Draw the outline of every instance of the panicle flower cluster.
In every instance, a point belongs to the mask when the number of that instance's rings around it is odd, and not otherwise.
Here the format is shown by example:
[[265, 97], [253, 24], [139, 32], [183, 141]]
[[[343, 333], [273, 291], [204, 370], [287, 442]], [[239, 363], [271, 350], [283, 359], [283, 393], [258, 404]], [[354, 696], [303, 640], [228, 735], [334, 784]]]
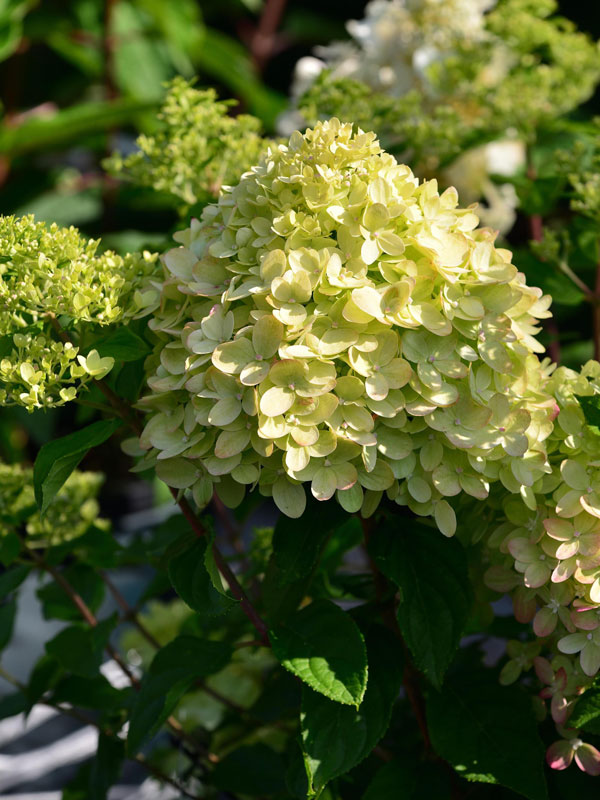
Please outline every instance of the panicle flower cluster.
[[[513, 226], [517, 197], [511, 184], [495, 185], [490, 175], [512, 175], [525, 164], [524, 141], [540, 121], [570, 111], [590, 96], [600, 76], [598, 47], [568, 21], [552, 15], [557, 6], [554, 0], [498, 0], [457, 0], [441, 3], [436, 0], [373, 0], [367, 5], [365, 19], [347, 23], [352, 40], [317, 49], [318, 59], [310, 57], [298, 63], [292, 97], [309, 121], [333, 115], [372, 127], [375, 116], [380, 135], [425, 175], [437, 173], [445, 183], [455, 185], [466, 202], [484, 197], [486, 204], [480, 211], [483, 222], [505, 232]], [[448, 175], [439, 169], [460, 154], [460, 162]], [[369, 90], [357, 105], [358, 82], [368, 85]], [[442, 118], [445, 138], [438, 136]], [[297, 111], [288, 116], [297, 123]], [[500, 140], [487, 144], [491, 138], [501, 136]]]
[[69, 477], [49, 506], [44, 516], [40, 517], [35, 501], [32, 470], [19, 465], [0, 464], [0, 538], [13, 533], [25, 533], [24, 545], [34, 547], [47, 547], [71, 541], [85, 534], [91, 527], [107, 529], [108, 522], [98, 517], [99, 506], [96, 498], [105, 478], [101, 473], [75, 471]]
[[116, 153], [103, 164], [111, 174], [174, 196], [188, 206], [217, 196], [222, 185], [237, 181], [244, 170], [257, 162], [266, 145], [260, 133], [261, 125], [260, 120], [246, 114], [229, 117], [229, 108], [237, 101], [217, 101], [217, 94], [213, 89], [197, 90], [180, 76], [170, 83], [163, 107], [158, 115], [160, 126], [155, 135], [142, 135], [137, 139], [138, 151], [124, 157]]
[[155, 269], [156, 256], [146, 253], [121, 256], [109, 251], [97, 255], [99, 242], [82, 237], [75, 228], [64, 228], [35, 221], [33, 216], [18, 217], [0, 217], [0, 405], [23, 405], [29, 410], [65, 404], [77, 395], [77, 386], [109, 372], [114, 362], [109, 358], [101, 358], [94, 349], [84, 356], [76, 346], [59, 338], [53, 327], [59, 317], [68, 326], [87, 324], [106, 326], [134, 316], [139, 309], [151, 306], [154, 290], [143, 286], [144, 281]]
[[373, 513], [383, 494], [421, 515], [434, 515], [441, 532], [452, 536], [456, 520], [448, 499], [462, 492], [485, 499], [491, 481], [498, 481], [535, 508], [532, 484], [549, 471], [544, 442], [552, 430], [553, 399], [544, 392], [545, 370], [538, 360], [537, 321], [548, 316], [549, 298], [525, 283], [506, 250], [495, 248], [493, 232], [479, 228], [473, 208], [459, 209], [455, 189], [438, 194], [436, 181], [418, 182], [409, 169], [381, 150], [375, 136], [331, 119], [275, 148], [185, 231], [175, 236], [182, 246], [167, 253], [160, 306], [149, 324], [160, 339], [149, 384], [153, 393], [142, 402], [152, 412], [141, 439], [146, 464], [155, 463], [158, 475], [175, 488], [192, 488], [197, 502], [205, 505], [215, 488], [226, 503], [240, 503], [246, 488], [256, 486], [290, 516], [300, 516], [305, 506], [305, 482], [319, 501], [335, 497], [346, 510]]
[[[600, 430], [587, 424], [585, 410], [589, 405], [597, 410], [600, 397], [600, 364], [589, 361], [579, 373], [561, 367], [554, 372], [545, 388], [556, 400], [554, 427], [546, 443], [551, 470], [531, 486], [536, 499], [535, 507], [527, 507], [514, 496], [504, 499], [500, 518], [488, 539], [492, 564], [484, 577], [489, 587], [502, 592], [512, 592], [515, 615], [520, 622], [532, 622], [537, 640], [525, 646], [527, 653], [516, 642], [502, 673], [503, 682], [509, 683], [517, 679], [522, 669], [534, 668], [544, 687], [540, 696], [550, 700], [551, 714], [563, 739], [550, 747], [547, 757], [551, 767], [564, 770], [574, 759], [580, 768], [593, 774], [600, 774], [600, 754], [592, 745], [584, 744], [569, 722], [577, 698], [589, 687], [600, 668]], [[539, 656], [544, 651], [548, 658]]]

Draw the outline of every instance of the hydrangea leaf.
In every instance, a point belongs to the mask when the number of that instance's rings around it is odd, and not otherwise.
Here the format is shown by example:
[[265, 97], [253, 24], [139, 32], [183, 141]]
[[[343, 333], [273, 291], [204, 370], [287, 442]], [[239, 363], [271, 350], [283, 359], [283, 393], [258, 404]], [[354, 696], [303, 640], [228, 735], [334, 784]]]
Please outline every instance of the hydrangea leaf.
[[371, 539], [371, 551], [381, 571], [399, 587], [400, 595], [397, 617], [400, 628], [417, 666], [436, 687], [440, 687], [460, 640], [471, 605], [466, 556], [459, 542], [454, 539], [446, 540], [436, 531], [414, 523], [406, 533], [396, 528], [392, 520], [377, 530]]
[[471, 781], [503, 785], [531, 800], [547, 800], [548, 795], [543, 767], [544, 748], [537, 732], [537, 726], [530, 700], [525, 693], [515, 687], [499, 686], [493, 675], [476, 678], [472, 674], [467, 682], [460, 675], [446, 682], [443, 692], [431, 691], [427, 703], [427, 721], [433, 747], [438, 755], [450, 763], [461, 776]]
[[316, 794], [332, 779], [350, 770], [367, 756], [386, 731], [402, 680], [402, 652], [397, 639], [384, 629], [373, 629], [366, 638], [369, 663], [369, 681], [363, 700], [358, 708], [344, 706], [304, 687], [301, 711], [301, 724], [304, 759], [309, 781], [311, 794]]
[[48, 507], [67, 479], [86, 454], [90, 448], [97, 446], [107, 441], [122, 424], [121, 420], [105, 420], [94, 423], [67, 436], [52, 441], [42, 446], [39, 452], [34, 465], [33, 478], [36, 501], [41, 514], [45, 513]]
[[348, 614], [329, 601], [317, 600], [296, 613], [269, 633], [274, 654], [283, 666], [298, 677], [314, 690], [340, 704], [359, 706], [365, 693], [367, 682], [367, 656], [363, 638], [358, 628]]

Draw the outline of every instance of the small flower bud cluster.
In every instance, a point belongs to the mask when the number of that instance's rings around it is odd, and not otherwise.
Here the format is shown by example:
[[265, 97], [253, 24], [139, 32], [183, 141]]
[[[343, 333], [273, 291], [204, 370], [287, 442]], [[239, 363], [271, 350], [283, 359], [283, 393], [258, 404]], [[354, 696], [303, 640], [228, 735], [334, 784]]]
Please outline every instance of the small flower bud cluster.
[[137, 141], [139, 150], [125, 157], [115, 154], [104, 163], [105, 168], [114, 175], [174, 196], [178, 202], [187, 206], [216, 197], [222, 185], [238, 180], [243, 171], [258, 160], [265, 147], [265, 141], [260, 134], [261, 122], [254, 117], [244, 114], [233, 117], [229, 115], [230, 102], [217, 101], [217, 94], [213, 89], [197, 90], [179, 76], [171, 82], [163, 107], [158, 115], [159, 127], [155, 135], [141, 135]]
[[55, 329], [59, 317], [63, 325], [75, 330], [82, 324], [106, 326], [136, 315], [140, 308], [149, 309], [157, 292], [142, 282], [154, 271], [156, 257], [148, 253], [122, 256], [109, 251], [97, 255], [98, 241], [84, 239], [74, 227], [68, 229], [35, 221], [32, 215], [22, 218], [0, 217], [0, 405], [21, 405], [29, 409], [61, 405], [75, 398], [78, 387], [94, 377], [103, 377], [113, 366], [113, 359], [101, 358], [94, 349], [84, 356], [74, 344], [62, 341]]
[[458, 208], [454, 189], [439, 195], [435, 181], [419, 183], [409, 169], [381, 150], [375, 136], [333, 119], [270, 149], [264, 159], [177, 237], [182, 246], [166, 253], [161, 303], [150, 324], [160, 339], [149, 384], [153, 392], [144, 402], [152, 412], [140, 442], [161, 478], [176, 488], [191, 488], [202, 506], [216, 489], [227, 504], [240, 502], [247, 488], [256, 486], [290, 516], [301, 516], [305, 505], [304, 483], [319, 501], [335, 496], [346, 510], [373, 513], [383, 494], [421, 515], [433, 515], [444, 534], [453, 535], [456, 519], [448, 499], [463, 492], [483, 500], [493, 480], [535, 505], [531, 484], [549, 471], [543, 442], [552, 430], [553, 400], [542, 389], [546, 377], [535, 353], [543, 350], [535, 339], [537, 320], [548, 316], [549, 297], [526, 285], [507, 251], [495, 248], [493, 232], [478, 228], [474, 210]]
[[14, 532], [20, 533], [23, 526], [27, 535], [25, 541], [25, 545], [38, 548], [53, 546], [74, 540], [84, 534], [93, 526], [97, 529], [107, 529], [108, 521], [98, 518], [99, 506], [96, 499], [105, 477], [99, 473], [74, 471], [69, 477], [49, 506], [42, 518], [37, 511], [34, 494], [32, 470], [18, 465], [9, 465], [0, 463], [0, 540]]

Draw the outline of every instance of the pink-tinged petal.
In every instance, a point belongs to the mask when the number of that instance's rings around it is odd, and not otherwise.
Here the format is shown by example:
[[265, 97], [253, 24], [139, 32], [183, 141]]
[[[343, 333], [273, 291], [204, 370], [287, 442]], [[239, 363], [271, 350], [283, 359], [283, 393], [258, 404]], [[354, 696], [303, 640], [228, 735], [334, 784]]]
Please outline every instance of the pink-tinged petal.
[[569, 715], [569, 704], [563, 694], [556, 694], [552, 697], [551, 704], [551, 714], [553, 719], [557, 724], [562, 725], [565, 723]]
[[570, 765], [573, 759], [573, 750], [569, 741], [565, 740], [560, 740], [551, 745], [546, 752], [546, 759], [547, 763], [552, 769], [559, 770], [564, 770]]
[[533, 663], [535, 672], [539, 680], [543, 683], [549, 685], [553, 683], [555, 678], [554, 671], [549, 661], [542, 657], [538, 656], [534, 658]]
[[590, 612], [588, 611], [581, 611], [579, 612], [575, 611], [571, 613], [571, 618], [573, 623], [577, 629], [590, 631], [596, 629], [600, 623], [600, 619], [595, 611]]
[[514, 592], [512, 599], [514, 614], [517, 621], [521, 623], [528, 623], [534, 618], [536, 610], [536, 601], [535, 594], [522, 587]]
[[533, 621], [533, 628], [536, 636], [541, 637], [549, 636], [556, 628], [558, 617], [558, 615], [550, 609], [544, 607], [537, 612]]
[[555, 557], [561, 560], [565, 560], [570, 558], [577, 554], [579, 550], [579, 544], [578, 540], [574, 540], [574, 541], [562, 543], [555, 551]]
[[589, 533], [581, 535], [579, 540], [580, 544], [580, 552], [585, 556], [592, 556], [600, 551], [600, 533]]
[[554, 539], [561, 541], [570, 541], [573, 537], [573, 525], [565, 519], [551, 518], [543, 521], [544, 527], [549, 535]]
[[529, 588], [538, 588], [546, 583], [550, 576], [550, 570], [547, 564], [543, 561], [538, 561], [529, 565], [525, 571], [524, 576], [524, 583]]
[[540, 558], [536, 547], [527, 539], [519, 537], [510, 540], [508, 544], [508, 549], [511, 555], [517, 560], [529, 563]]
[[557, 671], [555, 675], [554, 681], [554, 685], [558, 691], [562, 691], [566, 688], [568, 680], [568, 676], [566, 671], [564, 667], [560, 667]]
[[600, 519], [600, 497], [595, 491], [590, 494], [583, 494], [580, 499], [580, 504], [588, 513]]
[[595, 776], [600, 775], [600, 752], [593, 746], [591, 744], [583, 743], [575, 751], [575, 762], [580, 769], [590, 775]]
[[[589, 677], [595, 676], [600, 668], [600, 646], [590, 641], [588, 641], [581, 651], [580, 656], [580, 662], [583, 672]], [[576, 636], [578, 634], [572, 634]]]
[[581, 633], [573, 633], [575, 634], [570, 634], [560, 639], [557, 644], [559, 651], [563, 653], [572, 654], [579, 652], [584, 648], [588, 641], [585, 634]]
[[565, 561], [560, 562], [553, 571], [551, 579], [553, 583], [560, 583], [571, 577], [576, 568], [576, 559], [570, 559]]
[[552, 697], [553, 697], [554, 693], [553, 689], [549, 687], [546, 687], [540, 691], [539, 696], [543, 698], [544, 699], [548, 699]]

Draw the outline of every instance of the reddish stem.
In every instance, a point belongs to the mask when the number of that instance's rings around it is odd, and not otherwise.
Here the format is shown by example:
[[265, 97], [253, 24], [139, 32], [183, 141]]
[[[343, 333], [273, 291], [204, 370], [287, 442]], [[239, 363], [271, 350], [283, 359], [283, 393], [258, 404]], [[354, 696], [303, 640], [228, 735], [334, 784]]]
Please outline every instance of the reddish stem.
[[256, 66], [258, 72], [262, 73], [272, 54], [274, 49], [276, 38], [276, 33], [282, 18], [286, 5], [286, 0], [266, 0], [263, 11], [260, 18], [258, 26], [252, 38], [250, 47], [252, 58]]

